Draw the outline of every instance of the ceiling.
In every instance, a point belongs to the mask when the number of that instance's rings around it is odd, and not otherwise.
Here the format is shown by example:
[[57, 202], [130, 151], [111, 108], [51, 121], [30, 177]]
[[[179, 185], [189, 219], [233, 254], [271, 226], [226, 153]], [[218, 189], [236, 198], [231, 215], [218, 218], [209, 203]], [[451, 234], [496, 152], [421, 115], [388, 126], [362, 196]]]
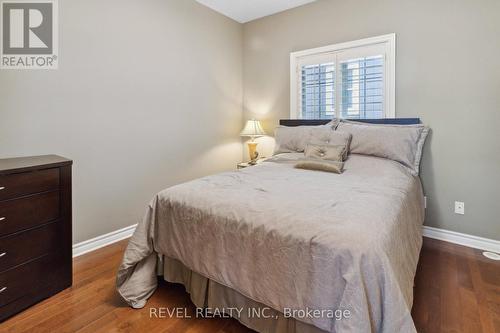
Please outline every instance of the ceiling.
[[198, 2], [212, 9], [241, 23], [245, 23], [262, 17], [270, 15], [309, 3], [316, 0], [195, 0]]

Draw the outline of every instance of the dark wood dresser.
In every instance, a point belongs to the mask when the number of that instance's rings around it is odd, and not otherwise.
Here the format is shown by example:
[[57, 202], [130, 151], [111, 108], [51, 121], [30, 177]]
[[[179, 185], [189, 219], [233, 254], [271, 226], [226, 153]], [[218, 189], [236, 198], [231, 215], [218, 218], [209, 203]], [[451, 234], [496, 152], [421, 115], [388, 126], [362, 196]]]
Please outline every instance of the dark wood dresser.
[[71, 169], [72, 161], [55, 155], [0, 159], [0, 322], [37, 302], [71, 286], [72, 282], [72, 200]]

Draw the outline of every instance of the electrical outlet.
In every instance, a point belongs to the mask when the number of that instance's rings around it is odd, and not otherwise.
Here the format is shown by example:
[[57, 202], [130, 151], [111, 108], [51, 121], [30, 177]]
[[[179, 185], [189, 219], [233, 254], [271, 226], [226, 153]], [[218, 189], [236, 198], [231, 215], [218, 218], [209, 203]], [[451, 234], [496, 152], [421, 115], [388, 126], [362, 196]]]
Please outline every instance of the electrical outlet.
[[465, 206], [464, 202], [455, 201], [455, 213], [458, 214], [464, 215]]

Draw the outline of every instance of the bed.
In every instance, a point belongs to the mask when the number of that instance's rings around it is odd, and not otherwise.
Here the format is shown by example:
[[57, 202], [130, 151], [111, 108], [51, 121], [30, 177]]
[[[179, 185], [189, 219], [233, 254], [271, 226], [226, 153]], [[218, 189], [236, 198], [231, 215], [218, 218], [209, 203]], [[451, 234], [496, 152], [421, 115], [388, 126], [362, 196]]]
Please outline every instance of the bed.
[[[293, 168], [294, 162], [301, 157], [301, 153], [281, 153], [254, 167], [205, 177], [171, 187], [157, 194], [149, 204], [145, 215], [128, 244], [117, 278], [117, 288], [121, 296], [134, 308], [141, 308], [156, 289], [158, 272], [166, 281], [184, 284], [194, 304], [201, 308], [239, 309], [236, 318], [245, 325], [260, 332], [416, 332], [411, 316], [413, 296], [413, 283], [422, 241], [422, 226], [424, 218], [423, 194], [419, 178], [398, 162], [380, 157], [351, 154], [341, 175]], [[317, 125], [325, 122], [282, 121], [283, 125]], [[419, 119], [402, 119], [396, 121], [414, 123]]]

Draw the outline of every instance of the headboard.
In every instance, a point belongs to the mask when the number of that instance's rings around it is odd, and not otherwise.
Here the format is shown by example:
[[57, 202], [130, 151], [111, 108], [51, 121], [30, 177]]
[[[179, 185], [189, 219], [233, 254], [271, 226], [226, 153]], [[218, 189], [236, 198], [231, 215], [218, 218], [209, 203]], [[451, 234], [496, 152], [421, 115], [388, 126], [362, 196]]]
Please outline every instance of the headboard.
[[[352, 119], [353, 121], [360, 122], [376, 124], [387, 124], [406, 125], [421, 124], [420, 118], [385, 118], [383, 119]], [[299, 126], [303, 125], [308, 126], [324, 125], [331, 121], [330, 119], [280, 119], [279, 124], [283, 126]]]

